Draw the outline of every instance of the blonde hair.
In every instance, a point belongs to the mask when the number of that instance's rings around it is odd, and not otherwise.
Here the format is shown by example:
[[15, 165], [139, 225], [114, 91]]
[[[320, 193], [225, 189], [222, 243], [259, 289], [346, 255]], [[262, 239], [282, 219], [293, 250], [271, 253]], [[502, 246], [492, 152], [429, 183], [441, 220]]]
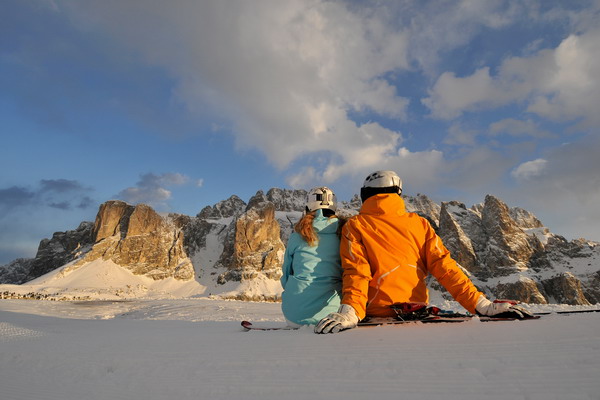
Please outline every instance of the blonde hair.
[[[313, 221], [315, 217], [316, 211], [308, 212], [295, 224], [294, 230], [306, 241], [309, 246], [316, 246], [318, 242], [318, 236], [316, 231], [313, 226]], [[336, 218], [339, 220], [339, 224], [337, 234], [340, 235], [341, 229], [346, 220], [332, 213], [328, 218]]]

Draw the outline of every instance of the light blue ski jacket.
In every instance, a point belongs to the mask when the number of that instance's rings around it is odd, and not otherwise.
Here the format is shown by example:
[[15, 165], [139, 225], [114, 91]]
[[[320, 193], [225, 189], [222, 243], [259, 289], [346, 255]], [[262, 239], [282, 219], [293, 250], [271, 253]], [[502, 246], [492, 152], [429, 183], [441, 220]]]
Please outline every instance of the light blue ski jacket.
[[338, 310], [341, 298], [342, 280], [342, 272], [339, 248], [340, 240], [336, 233], [339, 222], [337, 218], [328, 218], [323, 216], [322, 210], [317, 210], [313, 223], [318, 236], [318, 243], [314, 246], [309, 246], [299, 233], [293, 232], [289, 239], [285, 252], [281, 282], [284, 291], [282, 295], [282, 311], [287, 320], [302, 325], [314, 325], [330, 313]]

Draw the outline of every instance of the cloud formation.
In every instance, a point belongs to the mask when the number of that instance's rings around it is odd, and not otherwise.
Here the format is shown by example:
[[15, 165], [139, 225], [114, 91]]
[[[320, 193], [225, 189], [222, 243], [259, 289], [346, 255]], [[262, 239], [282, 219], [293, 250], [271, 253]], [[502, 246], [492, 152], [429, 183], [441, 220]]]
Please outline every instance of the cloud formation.
[[[371, 113], [392, 118], [406, 118], [409, 100], [399, 94], [387, 75], [395, 71], [407, 70], [409, 65], [407, 57], [408, 35], [385, 21], [383, 11], [371, 10], [354, 12], [342, 2], [269, 1], [255, 2], [180, 2], [176, 8], [166, 3], [141, 4], [107, 1], [84, 5], [69, 2], [64, 4], [86, 28], [95, 27], [116, 36], [154, 63], [163, 67], [178, 79], [173, 99], [183, 104], [192, 112], [212, 105], [212, 110], [231, 119], [238, 148], [259, 148], [273, 164], [283, 169], [302, 156], [328, 150], [330, 160], [319, 169], [319, 174], [334, 176], [340, 165], [353, 169], [356, 153], [369, 154], [373, 161], [397, 151], [402, 134], [373, 123], [358, 123], [349, 118], [349, 113]], [[168, 31], [156, 28], [168, 25]]]
[[[233, 133], [237, 150], [257, 150], [286, 176], [289, 186], [306, 187], [319, 180], [332, 185], [350, 178], [359, 182], [370, 170], [388, 168], [400, 171], [407, 186], [428, 193], [460, 193], [469, 199], [489, 188], [500, 196], [518, 186], [522, 197], [533, 197], [540, 193], [523, 182], [534, 180], [552, 186], [545, 178], [553, 169], [561, 142], [588, 147], [600, 125], [600, 55], [599, 2], [590, 1], [574, 5], [565, 3], [490, 1], [377, 2], [373, 4], [339, 1], [231, 1], [138, 3], [109, 0], [98, 2], [57, 2], [57, 13], [66, 13], [79, 29], [120, 44], [142, 61], [163, 71], [173, 80], [169, 100], [215, 128], [213, 134]], [[144, 178], [138, 184], [119, 193], [130, 201], [165, 203], [172, 195], [166, 184]], [[502, 40], [504, 47], [491, 55], [485, 39]], [[516, 48], [506, 46], [512, 35], [531, 35]], [[595, 159], [573, 158], [570, 163], [593, 163]], [[403, 131], [408, 126], [419, 126], [411, 132]], [[423, 124], [433, 128], [421, 131]]]
[[556, 49], [543, 49], [530, 56], [508, 58], [500, 65], [496, 74], [492, 73], [489, 67], [482, 67], [469, 76], [459, 77], [453, 72], [444, 72], [437, 80], [430, 91], [429, 97], [423, 99], [423, 103], [430, 108], [433, 117], [444, 119], [455, 119], [466, 113], [503, 106], [515, 102], [525, 102], [527, 111], [542, 117], [558, 121], [569, 121], [580, 119], [587, 125], [600, 125], [600, 117], [595, 106], [600, 100], [600, 83], [597, 77], [600, 76], [600, 30], [593, 30], [580, 34], [573, 34], [564, 39]]
[[8, 210], [13, 208], [18, 207], [31, 203], [36, 196], [36, 193], [26, 188], [17, 186], [13, 186], [4, 189], [0, 189], [0, 206]]
[[537, 160], [530, 161], [523, 163], [516, 168], [511, 172], [511, 175], [518, 180], [522, 181], [531, 179], [540, 176], [543, 172], [547, 164], [547, 160], [543, 159], [535, 159]]
[[[438, 200], [459, 200], [471, 205], [490, 193], [536, 213], [554, 232], [600, 239], [597, 217], [600, 114], [600, 3], [596, 0], [569, 2], [532, 0], [527, 2], [454, 0], [390, 1], [302, 0], [137, 2], [112, 0], [90, 2], [55, 0], [43, 2], [4, 1], [0, 6], [7, 16], [0, 29], [10, 44], [2, 49], [0, 59], [3, 109], [9, 130], [13, 121], [16, 129], [3, 148], [30, 153], [29, 127], [41, 127], [39, 165], [53, 164], [59, 172], [79, 161], [81, 177], [88, 173], [101, 194], [72, 179], [43, 179], [33, 155], [27, 165], [36, 183], [21, 182], [15, 170], [0, 188], [0, 220], [6, 233], [0, 242], [8, 243], [18, 230], [37, 232], [27, 246], [34, 248], [40, 236], [72, 227], [83, 218], [93, 218], [92, 205], [112, 194], [132, 203], [144, 202], [159, 208], [183, 207], [192, 210], [198, 201], [217, 201], [230, 196], [233, 189], [248, 192], [251, 185], [287, 185], [304, 188], [326, 183], [345, 197], [356, 193], [365, 176], [376, 169], [394, 169], [402, 175], [406, 194], [424, 193]], [[115, 179], [104, 182], [77, 157], [56, 157], [51, 146], [82, 154], [94, 145], [99, 153], [96, 162], [114, 165], [132, 148], [116, 144], [122, 135], [123, 143], [135, 143], [137, 172], [170, 170], [169, 157], [183, 157], [177, 165], [182, 174], [142, 174], [135, 185]], [[184, 157], [178, 145], [203, 146], [203, 140], [211, 141], [209, 161], [188, 162], [196, 147], [189, 146]], [[231, 181], [244, 174], [245, 185], [219, 185], [222, 174]], [[218, 154], [219, 146], [229, 146], [232, 138], [240, 158], [230, 159], [232, 148]], [[207, 180], [189, 178], [204, 168]], [[39, 231], [44, 216], [47, 220], [44, 232]]]
[[[129, 203], [134, 204], [144, 203], [155, 207], [162, 208], [167, 207], [167, 201], [171, 198], [172, 194], [168, 187], [179, 186], [189, 183], [190, 178], [180, 173], [166, 173], [159, 175], [151, 173], [142, 174], [135, 186], [126, 188], [117, 194], [116, 197]], [[201, 181], [197, 180], [196, 185]]]
[[30, 207], [48, 207], [62, 210], [83, 209], [89, 208], [95, 201], [88, 194], [93, 190], [83, 185], [79, 182], [74, 180], [60, 179], [44, 179], [39, 182], [38, 187], [32, 188], [16, 186], [0, 189], [0, 209], [6, 213], [12, 210], [19, 209], [26, 209]]

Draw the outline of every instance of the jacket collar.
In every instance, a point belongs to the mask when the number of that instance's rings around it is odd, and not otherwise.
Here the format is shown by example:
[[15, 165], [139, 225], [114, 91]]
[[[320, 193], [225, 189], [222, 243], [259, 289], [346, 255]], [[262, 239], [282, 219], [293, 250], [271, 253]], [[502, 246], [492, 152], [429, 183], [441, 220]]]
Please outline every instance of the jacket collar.
[[315, 214], [315, 217], [313, 221], [313, 226], [316, 231], [320, 233], [334, 233], [337, 231], [338, 223], [338, 218], [329, 218], [324, 216], [322, 210], [318, 209]]
[[405, 204], [403, 198], [396, 194], [377, 194], [367, 199], [361, 207], [360, 214], [374, 215], [393, 214], [401, 215], [406, 213]]

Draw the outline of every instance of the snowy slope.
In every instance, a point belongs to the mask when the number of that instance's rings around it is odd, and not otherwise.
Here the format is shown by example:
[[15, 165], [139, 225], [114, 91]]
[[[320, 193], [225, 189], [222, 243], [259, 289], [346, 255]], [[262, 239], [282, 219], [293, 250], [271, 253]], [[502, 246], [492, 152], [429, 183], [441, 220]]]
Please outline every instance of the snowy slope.
[[429, 400], [512, 399], [599, 399], [600, 388], [600, 313], [565, 316], [551, 315], [536, 321], [490, 323], [472, 322], [457, 324], [360, 328], [335, 335], [315, 335], [309, 327], [298, 331], [242, 332], [238, 320], [247, 319], [280, 325], [282, 319], [278, 304], [195, 299], [118, 302], [47, 302], [16, 300], [0, 300], [0, 396], [3, 400], [30, 399], [60, 400], [155, 399], [274, 399], [424, 399]]
[[[99, 259], [80, 266], [75, 266], [71, 263], [27, 283], [22, 285], [0, 285], [0, 293], [7, 292], [25, 296], [30, 293], [45, 296], [50, 299], [67, 300], [112, 300], [135, 299], [179, 298], [208, 297], [217, 295], [224, 298], [233, 297], [241, 293], [251, 296], [266, 293], [281, 293], [282, 289], [279, 281], [268, 279], [260, 276], [253, 280], [240, 282], [228, 282], [222, 285], [216, 283], [213, 276], [201, 276], [195, 280], [183, 281], [172, 278], [157, 280], [141, 275], [137, 275], [109, 260]], [[200, 254], [205, 257], [211, 256], [206, 254]]]
[[70, 298], [83, 299], [104, 299], [108, 300], [140, 297], [144, 298], [181, 297], [188, 297], [204, 293], [206, 288], [195, 281], [182, 281], [171, 278], [156, 281], [145, 276], [135, 275], [127, 269], [120, 266], [109, 260], [99, 259], [75, 268], [71, 263], [38, 278], [23, 285], [0, 285], [0, 292], [6, 291], [23, 294], [31, 292], [47, 295], [55, 299]]

